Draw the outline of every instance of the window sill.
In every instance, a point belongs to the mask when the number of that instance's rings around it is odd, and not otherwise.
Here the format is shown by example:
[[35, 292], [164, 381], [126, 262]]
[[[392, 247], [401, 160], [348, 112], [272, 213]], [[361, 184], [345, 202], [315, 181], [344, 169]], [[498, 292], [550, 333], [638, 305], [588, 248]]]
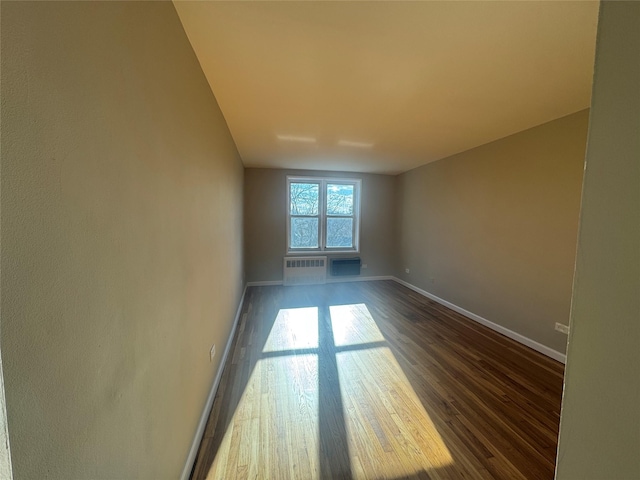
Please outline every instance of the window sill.
[[288, 251], [285, 255], [296, 256], [296, 255], [303, 256], [312, 256], [316, 255], [319, 256], [323, 256], [335, 254], [358, 254], [361, 252], [358, 250], [322, 250], [324, 251], [316, 250], [310, 250], [306, 251], [300, 250], [296, 250], [292, 251]]

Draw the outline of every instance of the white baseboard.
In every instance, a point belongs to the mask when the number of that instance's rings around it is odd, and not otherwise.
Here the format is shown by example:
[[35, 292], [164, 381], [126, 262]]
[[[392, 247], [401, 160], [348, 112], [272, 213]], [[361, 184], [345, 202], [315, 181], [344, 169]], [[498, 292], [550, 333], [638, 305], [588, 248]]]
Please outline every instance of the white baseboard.
[[327, 277], [326, 283], [334, 283], [351, 282], [370, 281], [387, 280], [391, 280], [395, 277], [389, 276], [371, 276], [369, 277], [356, 276], [352, 277]]
[[[356, 282], [363, 281], [390, 280], [392, 280], [396, 277], [390, 276], [374, 276], [366, 277], [358, 276], [348, 277], [327, 277], [326, 283]], [[283, 280], [274, 280], [272, 281], [259, 281], [247, 282], [247, 286], [264, 286], [279, 285], [283, 285]]]
[[276, 280], [274, 281], [259, 281], [247, 282], [247, 286], [265, 286], [278, 285], [282, 285], [284, 281], [280, 280]]
[[244, 288], [239, 303], [233, 323], [231, 331], [226, 344], [225, 349], [220, 362], [219, 367], [213, 382], [204, 408], [185, 464], [180, 477], [181, 480], [188, 480], [191, 473], [207, 422], [223, 372], [233, 341], [240, 318], [248, 283]]
[[566, 363], [566, 355], [561, 353], [509, 329], [486, 319], [419, 288], [403, 280], [396, 277], [392, 277], [393, 280], [416, 292], [449, 308], [491, 329], [508, 337], [549, 357], [564, 364]]

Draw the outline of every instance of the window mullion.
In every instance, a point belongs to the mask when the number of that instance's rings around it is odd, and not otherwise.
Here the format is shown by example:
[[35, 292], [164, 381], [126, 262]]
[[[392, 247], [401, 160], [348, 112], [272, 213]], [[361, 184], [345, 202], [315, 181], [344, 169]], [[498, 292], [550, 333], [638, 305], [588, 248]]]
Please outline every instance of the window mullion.
[[326, 226], [326, 182], [321, 180], [319, 191], [320, 189], [319, 208], [319, 242], [320, 250], [324, 251], [326, 247], [326, 238], [325, 238], [327, 229]]
[[355, 217], [355, 205], [354, 208], [354, 215], [351, 216], [352, 220], [352, 248], [355, 248], [358, 243], [358, 241], [356, 238], [356, 225], [357, 221]]

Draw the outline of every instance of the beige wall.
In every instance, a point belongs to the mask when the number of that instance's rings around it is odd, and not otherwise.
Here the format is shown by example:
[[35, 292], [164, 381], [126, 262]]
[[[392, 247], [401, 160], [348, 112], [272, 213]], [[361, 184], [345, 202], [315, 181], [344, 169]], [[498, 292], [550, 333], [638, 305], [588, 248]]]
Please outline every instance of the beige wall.
[[567, 336], [554, 330], [555, 322], [568, 323], [582, 176], [589, 111], [582, 111], [408, 172], [398, 177], [400, 256], [396, 276], [462, 308], [563, 354]]
[[556, 478], [563, 480], [584, 479], [630, 480], [640, 478], [640, 91], [640, 2], [602, 2], [599, 22], [591, 115], [571, 316], [571, 325], [560, 432]]
[[245, 250], [247, 281], [281, 281], [283, 273], [282, 259], [286, 254], [286, 206], [287, 198], [286, 175], [305, 175], [362, 179], [360, 252], [359, 256], [369, 267], [362, 270], [361, 276], [393, 275], [396, 250], [395, 233], [392, 227], [395, 216], [395, 184], [394, 177], [382, 175], [271, 169], [245, 169]]
[[240, 297], [242, 280], [242, 167], [229, 131], [170, 2], [2, 2], [2, 351], [14, 476], [18, 479], [176, 479], [181, 473], [221, 355], [210, 364], [208, 351], [214, 341], [222, 353]]

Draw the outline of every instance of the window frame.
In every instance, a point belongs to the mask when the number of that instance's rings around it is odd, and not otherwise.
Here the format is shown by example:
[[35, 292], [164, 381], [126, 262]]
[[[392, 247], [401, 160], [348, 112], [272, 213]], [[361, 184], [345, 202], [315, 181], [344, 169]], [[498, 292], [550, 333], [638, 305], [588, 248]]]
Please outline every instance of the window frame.
[[[360, 211], [362, 188], [362, 179], [355, 178], [333, 177], [295, 176], [286, 175], [286, 250], [287, 254], [301, 254], [354, 253], [360, 253]], [[291, 183], [301, 183], [318, 184], [319, 188], [318, 209], [318, 215], [291, 215]], [[291, 248], [291, 218], [318, 218], [318, 247], [312, 248]], [[353, 215], [332, 215], [327, 213], [327, 189], [330, 184], [354, 186]], [[326, 237], [328, 218], [353, 218], [352, 232], [353, 246], [349, 248], [341, 247], [327, 247], [327, 241]]]

